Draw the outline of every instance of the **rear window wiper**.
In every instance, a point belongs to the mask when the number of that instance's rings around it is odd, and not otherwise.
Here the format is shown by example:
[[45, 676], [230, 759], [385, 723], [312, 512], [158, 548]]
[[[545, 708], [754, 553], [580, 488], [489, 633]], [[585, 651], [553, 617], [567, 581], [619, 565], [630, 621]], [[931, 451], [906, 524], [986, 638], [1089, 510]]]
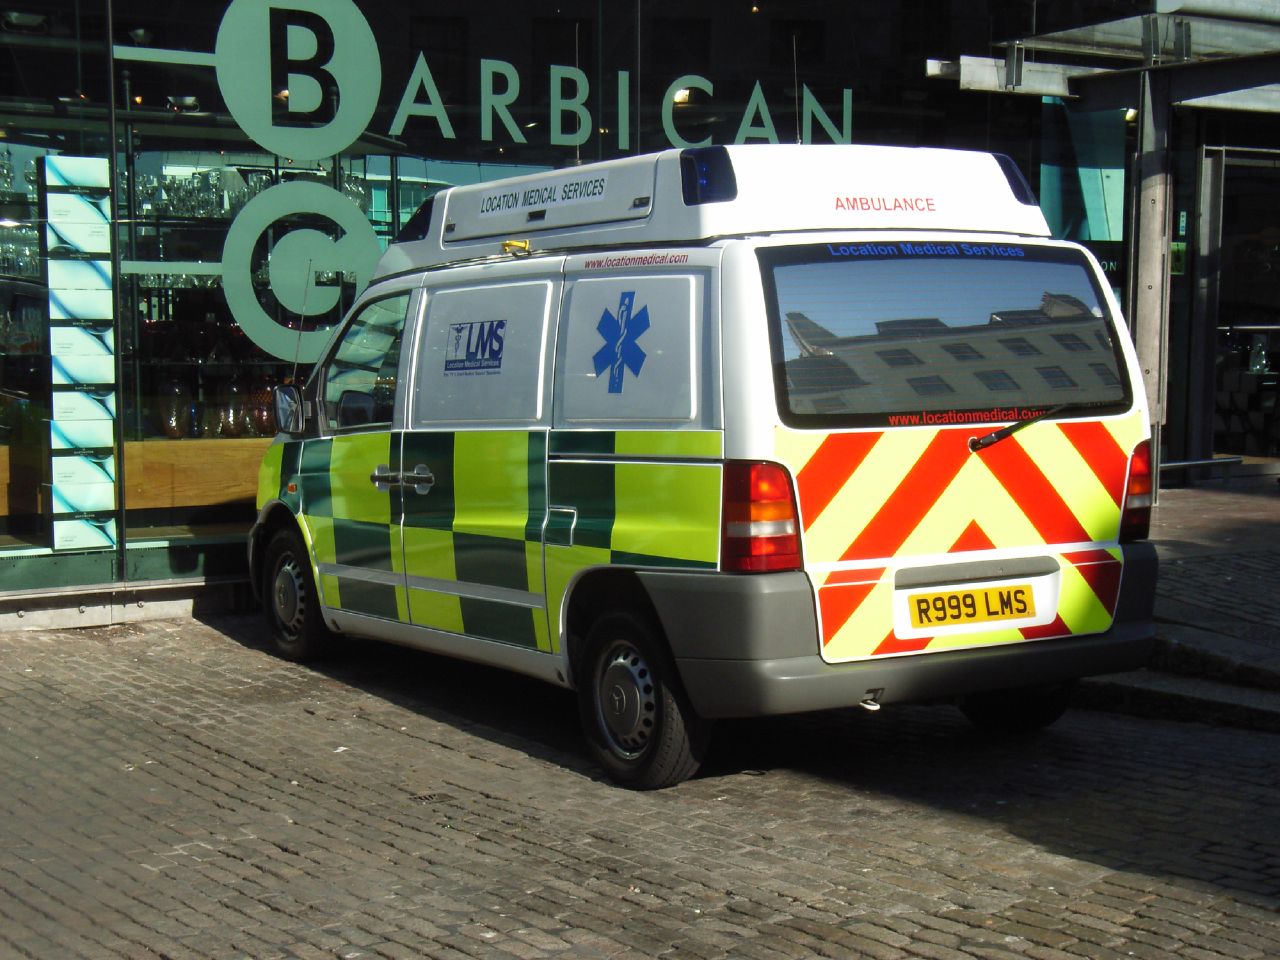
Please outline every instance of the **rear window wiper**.
[[979, 437], [971, 437], [968, 443], [971, 452], [977, 452], [1008, 438], [1020, 430], [1037, 422], [1054, 417], [1069, 411], [1083, 410], [1112, 405], [1117, 401], [1106, 400], [1102, 401], [1071, 402], [1054, 405], [1038, 414], [1017, 421]]

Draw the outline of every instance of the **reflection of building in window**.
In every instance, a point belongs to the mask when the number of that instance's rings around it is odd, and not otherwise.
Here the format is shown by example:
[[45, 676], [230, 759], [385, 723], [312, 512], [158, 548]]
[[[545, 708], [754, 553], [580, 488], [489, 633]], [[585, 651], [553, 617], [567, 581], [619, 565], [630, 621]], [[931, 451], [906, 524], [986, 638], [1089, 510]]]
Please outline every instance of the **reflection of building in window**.
[[886, 364], [892, 367], [899, 367], [917, 365], [922, 365], [923, 361], [909, 349], [878, 350], [877, 354]]
[[1094, 337], [1100, 348], [1105, 352], [1113, 350], [1113, 345], [1106, 331], [1097, 329], [1094, 333]]
[[815, 413], [836, 414], [847, 412], [847, 404], [841, 400], [836, 398], [816, 398], [813, 403]]
[[1042, 297], [1040, 306], [1035, 309], [1001, 309], [991, 313], [990, 322], [994, 324], [1022, 325], [1039, 324], [1049, 321], [1065, 320], [1072, 321], [1086, 321], [1097, 316], [1085, 302], [1071, 295], [1045, 292]]
[[917, 394], [924, 396], [934, 396], [955, 393], [954, 389], [941, 376], [922, 377], [908, 378], [907, 382]]
[[829, 356], [818, 355], [814, 356], [803, 356], [787, 362], [785, 368], [789, 389], [795, 394], [809, 394], [843, 390], [867, 385], [867, 381], [839, 359]]
[[[1020, 324], [990, 322], [951, 327], [916, 319], [876, 321], [877, 334], [840, 335], [797, 311], [782, 314], [790, 334], [784, 386], [793, 412], [804, 414], [858, 414], [918, 409], [987, 408], [997, 396], [1003, 405], [1032, 406], [1065, 402], [1109, 403], [1123, 400], [1123, 375], [1115, 365], [1114, 352], [1092, 349], [1096, 332], [1108, 322], [1103, 318], [1079, 311], [1059, 320], [1031, 310]], [[1089, 346], [1089, 352], [1068, 351], [1057, 337]], [[849, 326], [866, 330], [866, 323], [849, 321]]]
[[991, 391], [1011, 391], [1020, 389], [1019, 385], [1015, 379], [1004, 370], [986, 370], [975, 372], [975, 376]]
[[1041, 355], [1041, 351], [1027, 339], [1022, 337], [1013, 337], [999, 339], [1000, 344], [1016, 356], [1024, 356]]
[[943, 349], [954, 358], [958, 360], [975, 360], [984, 359], [984, 355], [968, 343], [959, 343], [944, 345]]
[[1060, 333], [1053, 335], [1053, 339], [1059, 343], [1064, 349], [1070, 352], [1084, 352], [1092, 350], [1091, 346], [1085, 341], [1077, 335], [1073, 333]]
[[793, 311], [786, 314], [786, 323], [793, 339], [802, 356], [830, 356], [832, 352], [829, 346], [839, 339], [829, 331], [806, 316], [803, 312]]
[[1043, 366], [1035, 368], [1046, 383], [1055, 389], [1066, 389], [1078, 386], [1077, 382], [1060, 366]]
[[1078, 298], [1067, 294], [1059, 294], [1046, 292], [1042, 298], [1040, 310], [1046, 317], [1057, 319], [1061, 318], [1070, 319], [1082, 319], [1093, 315], [1088, 305]]
[[924, 334], [945, 331], [950, 328], [938, 317], [909, 317], [896, 319], [878, 320], [874, 324], [879, 335], [902, 337], [914, 334]]
[[1114, 371], [1105, 363], [1094, 362], [1089, 365], [1104, 386], [1117, 386], [1120, 382]]

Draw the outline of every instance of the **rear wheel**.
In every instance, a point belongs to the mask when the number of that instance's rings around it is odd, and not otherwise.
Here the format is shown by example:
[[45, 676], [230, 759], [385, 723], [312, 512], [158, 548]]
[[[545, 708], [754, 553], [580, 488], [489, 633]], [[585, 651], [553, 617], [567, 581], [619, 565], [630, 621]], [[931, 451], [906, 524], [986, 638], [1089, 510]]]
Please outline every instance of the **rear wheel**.
[[278, 653], [286, 659], [303, 662], [315, 659], [327, 652], [333, 636], [323, 622], [308, 552], [301, 536], [295, 529], [282, 528], [274, 534], [268, 544], [264, 561], [263, 601], [266, 618]]
[[658, 633], [648, 619], [629, 613], [609, 613], [597, 619], [588, 632], [578, 691], [580, 715], [585, 735], [594, 757], [616, 783], [638, 789], [657, 789], [678, 784], [696, 773], [704, 757], [709, 727], [693, 710], [681, 688], [673, 666]]
[[1030, 732], [1047, 726], [1059, 719], [1068, 707], [1075, 686], [1073, 682], [993, 691], [970, 695], [960, 701], [959, 708], [970, 721], [986, 732], [998, 734], [1014, 734]]

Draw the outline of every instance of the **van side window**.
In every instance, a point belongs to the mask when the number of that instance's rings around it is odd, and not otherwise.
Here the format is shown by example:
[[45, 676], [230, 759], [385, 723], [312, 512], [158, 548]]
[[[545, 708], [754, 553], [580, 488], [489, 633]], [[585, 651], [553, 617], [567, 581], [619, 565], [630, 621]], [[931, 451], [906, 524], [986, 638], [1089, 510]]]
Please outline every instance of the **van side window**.
[[567, 323], [562, 326], [557, 388], [559, 392], [556, 426], [631, 421], [688, 423], [698, 416], [697, 404], [701, 391], [698, 339], [702, 321], [702, 280], [697, 274], [671, 274], [577, 278], [568, 294]]
[[556, 284], [546, 279], [430, 290], [427, 295], [424, 333], [417, 355], [413, 392], [412, 427], [421, 428], [442, 422], [535, 423], [542, 417], [547, 332]]
[[327, 364], [321, 393], [325, 421], [329, 430], [345, 430], [390, 425], [393, 417], [401, 343], [409, 298], [408, 293], [369, 303], [363, 308], [346, 330]]

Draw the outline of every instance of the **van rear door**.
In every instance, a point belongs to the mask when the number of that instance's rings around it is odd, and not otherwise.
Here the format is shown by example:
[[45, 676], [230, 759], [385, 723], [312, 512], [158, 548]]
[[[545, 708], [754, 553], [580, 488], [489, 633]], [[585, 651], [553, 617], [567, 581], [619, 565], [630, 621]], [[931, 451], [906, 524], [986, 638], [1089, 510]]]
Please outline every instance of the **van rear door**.
[[1122, 576], [1121, 517], [1131, 457], [1149, 431], [1140, 387], [1131, 375], [1132, 353], [1096, 266], [1079, 247], [1017, 239], [914, 237], [776, 246], [759, 250], [768, 313], [779, 419], [775, 455], [796, 477], [806, 570], [815, 584], [823, 658], [836, 662], [1103, 632], [1111, 626]]

